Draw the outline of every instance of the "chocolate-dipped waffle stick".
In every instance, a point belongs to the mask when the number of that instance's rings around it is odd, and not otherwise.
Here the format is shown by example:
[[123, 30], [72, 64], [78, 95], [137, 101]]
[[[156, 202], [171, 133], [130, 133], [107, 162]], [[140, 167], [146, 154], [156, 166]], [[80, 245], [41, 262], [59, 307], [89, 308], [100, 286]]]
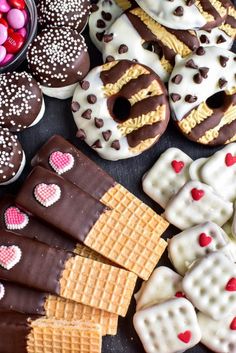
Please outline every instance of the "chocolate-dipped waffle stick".
[[10, 281], [56, 295], [87, 305], [123, 316], [125, 316], [129, 305], [137, 278], [135, 274], [124, 270], [89, 259], [87, 259], [69, 252], [50, 247], [45, 244], [24, 237], [20, 237], [12, 233], [0, 230], [0, 279]]
[[14, 352], [21, 353], [52, 353], [59, 352], [58, 347], [60, 347], [60, 352], [89, 353], [101, 353], [101, 329], [100, 325], [85, 321], [69, 322], [62, 320], [57, 320], [44, 318], [40, 318], [36, 315], [29, 316], [29, 315], [17, 313], [6, 313], [8, 312], [0, 314], [0, 329], [1, 333], [0, 348], [0, 353], [10, 353]]
[[58, 296], [38, 291], [34, 289], [22, 286], [12, 282], [8, 282], [0, 280], [0, 311], [8, 312], [13, 311], [31, 315], [42, 315], [48, 318], [72, 321], [79, 321], [77, 320], [90, 321], [101, 325], [103, 335], [114, 335], [117, 333], [118, 315], [75, 302]]
[[159, 222], [154, 233], [147, 225], [146, 229], [138, 226], [135, 219], [132, 216], [128, 217], [126, 212], [122, 213], [117, 212], [116, 209], [110, 209], [87, 193], [56, 174], [37, 166], [28, 177], [18, 195], [15, 202], [29, 211], [42, 220], [58, 228], [76, 240], [87, 246], [121, 266], [135, 273], [140, 277], [147, 280], [164, 251], [166, 246], [166, 242], [160, 238], [167, 225], [166, 221], [157, 215]]

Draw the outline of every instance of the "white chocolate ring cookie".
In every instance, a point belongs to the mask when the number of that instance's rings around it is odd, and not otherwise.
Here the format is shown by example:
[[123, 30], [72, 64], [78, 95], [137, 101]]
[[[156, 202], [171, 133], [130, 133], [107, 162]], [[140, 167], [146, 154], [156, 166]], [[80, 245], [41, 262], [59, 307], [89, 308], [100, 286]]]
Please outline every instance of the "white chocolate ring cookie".
[[109, 28], [103, 37], [103, 55], [104, 61], [121, 60], [121, 59], [134, 60], [149, 67], [157, 73], [163, 81], [167, 81], [173, 68], [175, 61], [175, 57], [178, 53], [181, 57], [185, 57], [198, 48], [200, 44], [196, 35], [193, 31], [172, 30], [163, 26], [155, 21], [138, 6], [128, 11], [119, 17]]
[[184, 59], [177, 60], [175, 67], [170, 78], [169, 85], [170, 104], [174, 114], [174, 118], [183, 134], [191, 140], [202, 144], [213, 145], [221, 145], [236, 141], [236, 55], [232, 52], [216, 47], [199, 47], [195, 53]]
[[77, 136], [84, 140], [102, 157], [109, 160], [116, 160], [128, 158], [138, 155], [156, 143], [164, 132], [167, 126], [169, 119], [169, 109], [165, 86], [154, 72], [148, 68], [137, 63], [125, 60], [120, 61], [114, 61], [95, 68], [90, 72], [82, 83], [78, 85], [74, 94], [72, 105], [72, 110], [78, 130]]

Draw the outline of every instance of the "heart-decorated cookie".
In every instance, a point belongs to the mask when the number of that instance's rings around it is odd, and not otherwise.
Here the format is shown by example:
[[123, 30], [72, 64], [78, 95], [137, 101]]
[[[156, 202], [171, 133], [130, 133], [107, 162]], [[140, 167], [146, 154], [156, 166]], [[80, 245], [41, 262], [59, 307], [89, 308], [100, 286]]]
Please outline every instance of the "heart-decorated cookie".
[[212, 237], [207, 235], [206, 233], [201, 233], [199, 236], [199, 244], [201, 247], [205, 247], [209, 245], [212, 241]]
[[196, 201], [198, 201], [203, 197], [205, 193], [204, 190], [199, 189], [195, 188], [194, 187], [191, 191], [192, 198]]
[[2, 283], [0, 283], [0, 300], [4, 297], [5, 293], [5, 289]]
[[56, 173], [60, 175], [68, 171], [73, 168], [74, 164], [74, 158], [72, 154], [68, 153], [63, 153], [59, 151], [56, 151], [52, 153], [49, 158], [49, 163], [52, 168]]
[[61, 195], [61, 190], [59, 186], [55, 184], [49, 184], [41, 183], [36, 186], [34, 190], [34, 195], [36, 199], [42, 206], [47, 207], [51, 206], [59, 200]]
[[9, 207], [5, 212], [4, 216], [5, 220], [5, 224], [8, 230], [19, 230], [25, 228], [29, 221], [28, 215], [21, 211], [16, 207]]
[[12, 245], [14, 246], [1, 246], [0, 249], [0, 266], [1, 266], [7, 270], [9, 270], [12, 268], [20, 261], [22, 253], [20, 248], [18, 246]]

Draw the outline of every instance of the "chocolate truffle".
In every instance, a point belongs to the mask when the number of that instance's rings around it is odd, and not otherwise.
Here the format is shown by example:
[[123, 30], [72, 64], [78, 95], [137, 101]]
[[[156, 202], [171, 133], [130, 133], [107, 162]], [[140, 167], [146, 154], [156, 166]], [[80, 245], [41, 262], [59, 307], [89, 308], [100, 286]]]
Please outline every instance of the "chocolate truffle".
[[45, 108], [42, 91], [39, 84], [35, 81], [31, 75], [25, 72], [19, 73], [15, 72], [0, 74], [0, 126], [8, 128], [11, 132], [17, 132], [34, 125], [40, 121], [44, 114]]

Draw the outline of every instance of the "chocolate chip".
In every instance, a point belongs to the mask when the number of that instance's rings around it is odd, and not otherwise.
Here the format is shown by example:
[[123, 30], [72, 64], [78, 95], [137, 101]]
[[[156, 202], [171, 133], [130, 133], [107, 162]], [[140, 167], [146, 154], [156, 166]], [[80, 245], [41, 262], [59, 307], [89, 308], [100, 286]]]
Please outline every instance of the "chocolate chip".
[[218, 44], [226, 42], [226, 39], [222, 36], [224, 35], [219, 35], [217, 39], [217, 44]]
[[106, 61], [107, 63], [110, 62], [114, 61], [116, 59], [112, 56], [110, 55], [106, 57]]
[[199, 56], [201, 56], [205, 54], [205, 52], [204, 48], [200, 46], [196, 51], [196, 54]]
[[103, 119], [96, 118], [94, 119], [95, 123], [95, 125], [98, 129], [99, 128], [103, 127], [104, 123]]
[[187, 6], [192, 6], [195, 2], [195, 0], [187, 0], [186, 3]]
[[176, 93], [172, 93], [170, 96], [173, 102], [179, 101], [181, 98], [181, 96], [180, 95]]
[[88, 90], [90, 86], [90, 83], [88, 81], [84, 80], [80, 82], [80, 85], [83, 90]]
[[179, 74], [178, 74], [174, 76], [171, 81], [176, 84], [180, 84], [181, 80], [182, 82], [183, 76]]
[[200, 73], [198, 73], [194, 75], [193, 78], [194, 82], [198, 84], [200, 84], [202, 82], [203, 78]]
[[80, 108], [80, 104], [79, 103], [74, 101], [73, 103], [72, 101], [71, 108], [72, 112], [74, 112], [74, 113], [78, 111]]
[[77, 133], [76, 134], [76, 135], [79, 139], [84, 140], [86, 139], [86, 134], [84, 130], [82, 129], [78, 129]]
[[102, 132], [102, 135], [105, 141], [108, 141], [110, 138], [112, 134], [111, 130], [107, 130], [107, 131]]
[[102, 145], [100, 140], [99, 139], [97, 140], [93, 143], [91, 147], [94, 148], [102, 148]]
[[185, 101], [189, 103], [193, 103], [197, 101], [197, 97], [195, 96], [190, 95], [186, 95], [185, 97]]
[[219, 59], [220, 63], [222, 67], [226, 67], [227, 61], [228, 63], [229, 58], [224, 56], [220, 56]]
[[111, 147], [115, 149], [115, 150], [119, 150], [120, 148], [120, 142], [118, 140], [114, 140], [111, 145]]
[[96, 34], [96, 38], [97, 36], [98, 41], [102, 42], [105, 31], [101, 32], [99, 33], [98, 31]]
[[204, 44], [209, 44], [210, 42], [207, 36], [203, 34], [203, 35], [200, 36], [200, 42]]
[[97, 22], [97, 27], [100, 28], [105, 28], [106, 26], [105, 22], [101, 19], [98, 19]]
[[199, 70], [199, 72], [204, 79], [206, 79], [208, 76], [209, 68], [205, 67], [200, 67]]
[[195, 64], [193, 60], [194, 59], [192, 59], [188, 60], [185, 64], [185, 67], [194, 69], [198, 69], [198, 65]]
[[97, 11], [99, 8], [97, 4], [92, 4], [91, 7], [91, 11], [92, 13]]
[[88, 103], [93, 104], [95, 104], [97, 102], [97, 98], [96, 95], [92, 94], [89, 94], [87, 97], [87, 99]]
[[91, 118], [92, 110], [90, 109], [86, 109], [88, 110], [85, 110], [81, 116], [85, 119], [90, 120]]
[[228, 81], [222, 78], [220, 78], [218, 82], [219, 83], [219, 87], [222, 88], [228, 83]]
[[111, 13], [103, 11], [101, 13], [103, 19], [107, 21], [111, 21], [112, 17]]
[[178, 17], [183, 16], [184, 10], [182, 6], [178, 6], [174, 11], [173, 14], [176, 16], [180, 16]]
[[121, 44], [118, 50], [119, 55], [120, 54], [127, 53], [128, 51], [128, 46], [124, 44]]
[[108, 43], [112, 41], [113, 39], [113, 33], [109, 33], [111, 34], [104, 34], [103, 38], [103, 42]]

